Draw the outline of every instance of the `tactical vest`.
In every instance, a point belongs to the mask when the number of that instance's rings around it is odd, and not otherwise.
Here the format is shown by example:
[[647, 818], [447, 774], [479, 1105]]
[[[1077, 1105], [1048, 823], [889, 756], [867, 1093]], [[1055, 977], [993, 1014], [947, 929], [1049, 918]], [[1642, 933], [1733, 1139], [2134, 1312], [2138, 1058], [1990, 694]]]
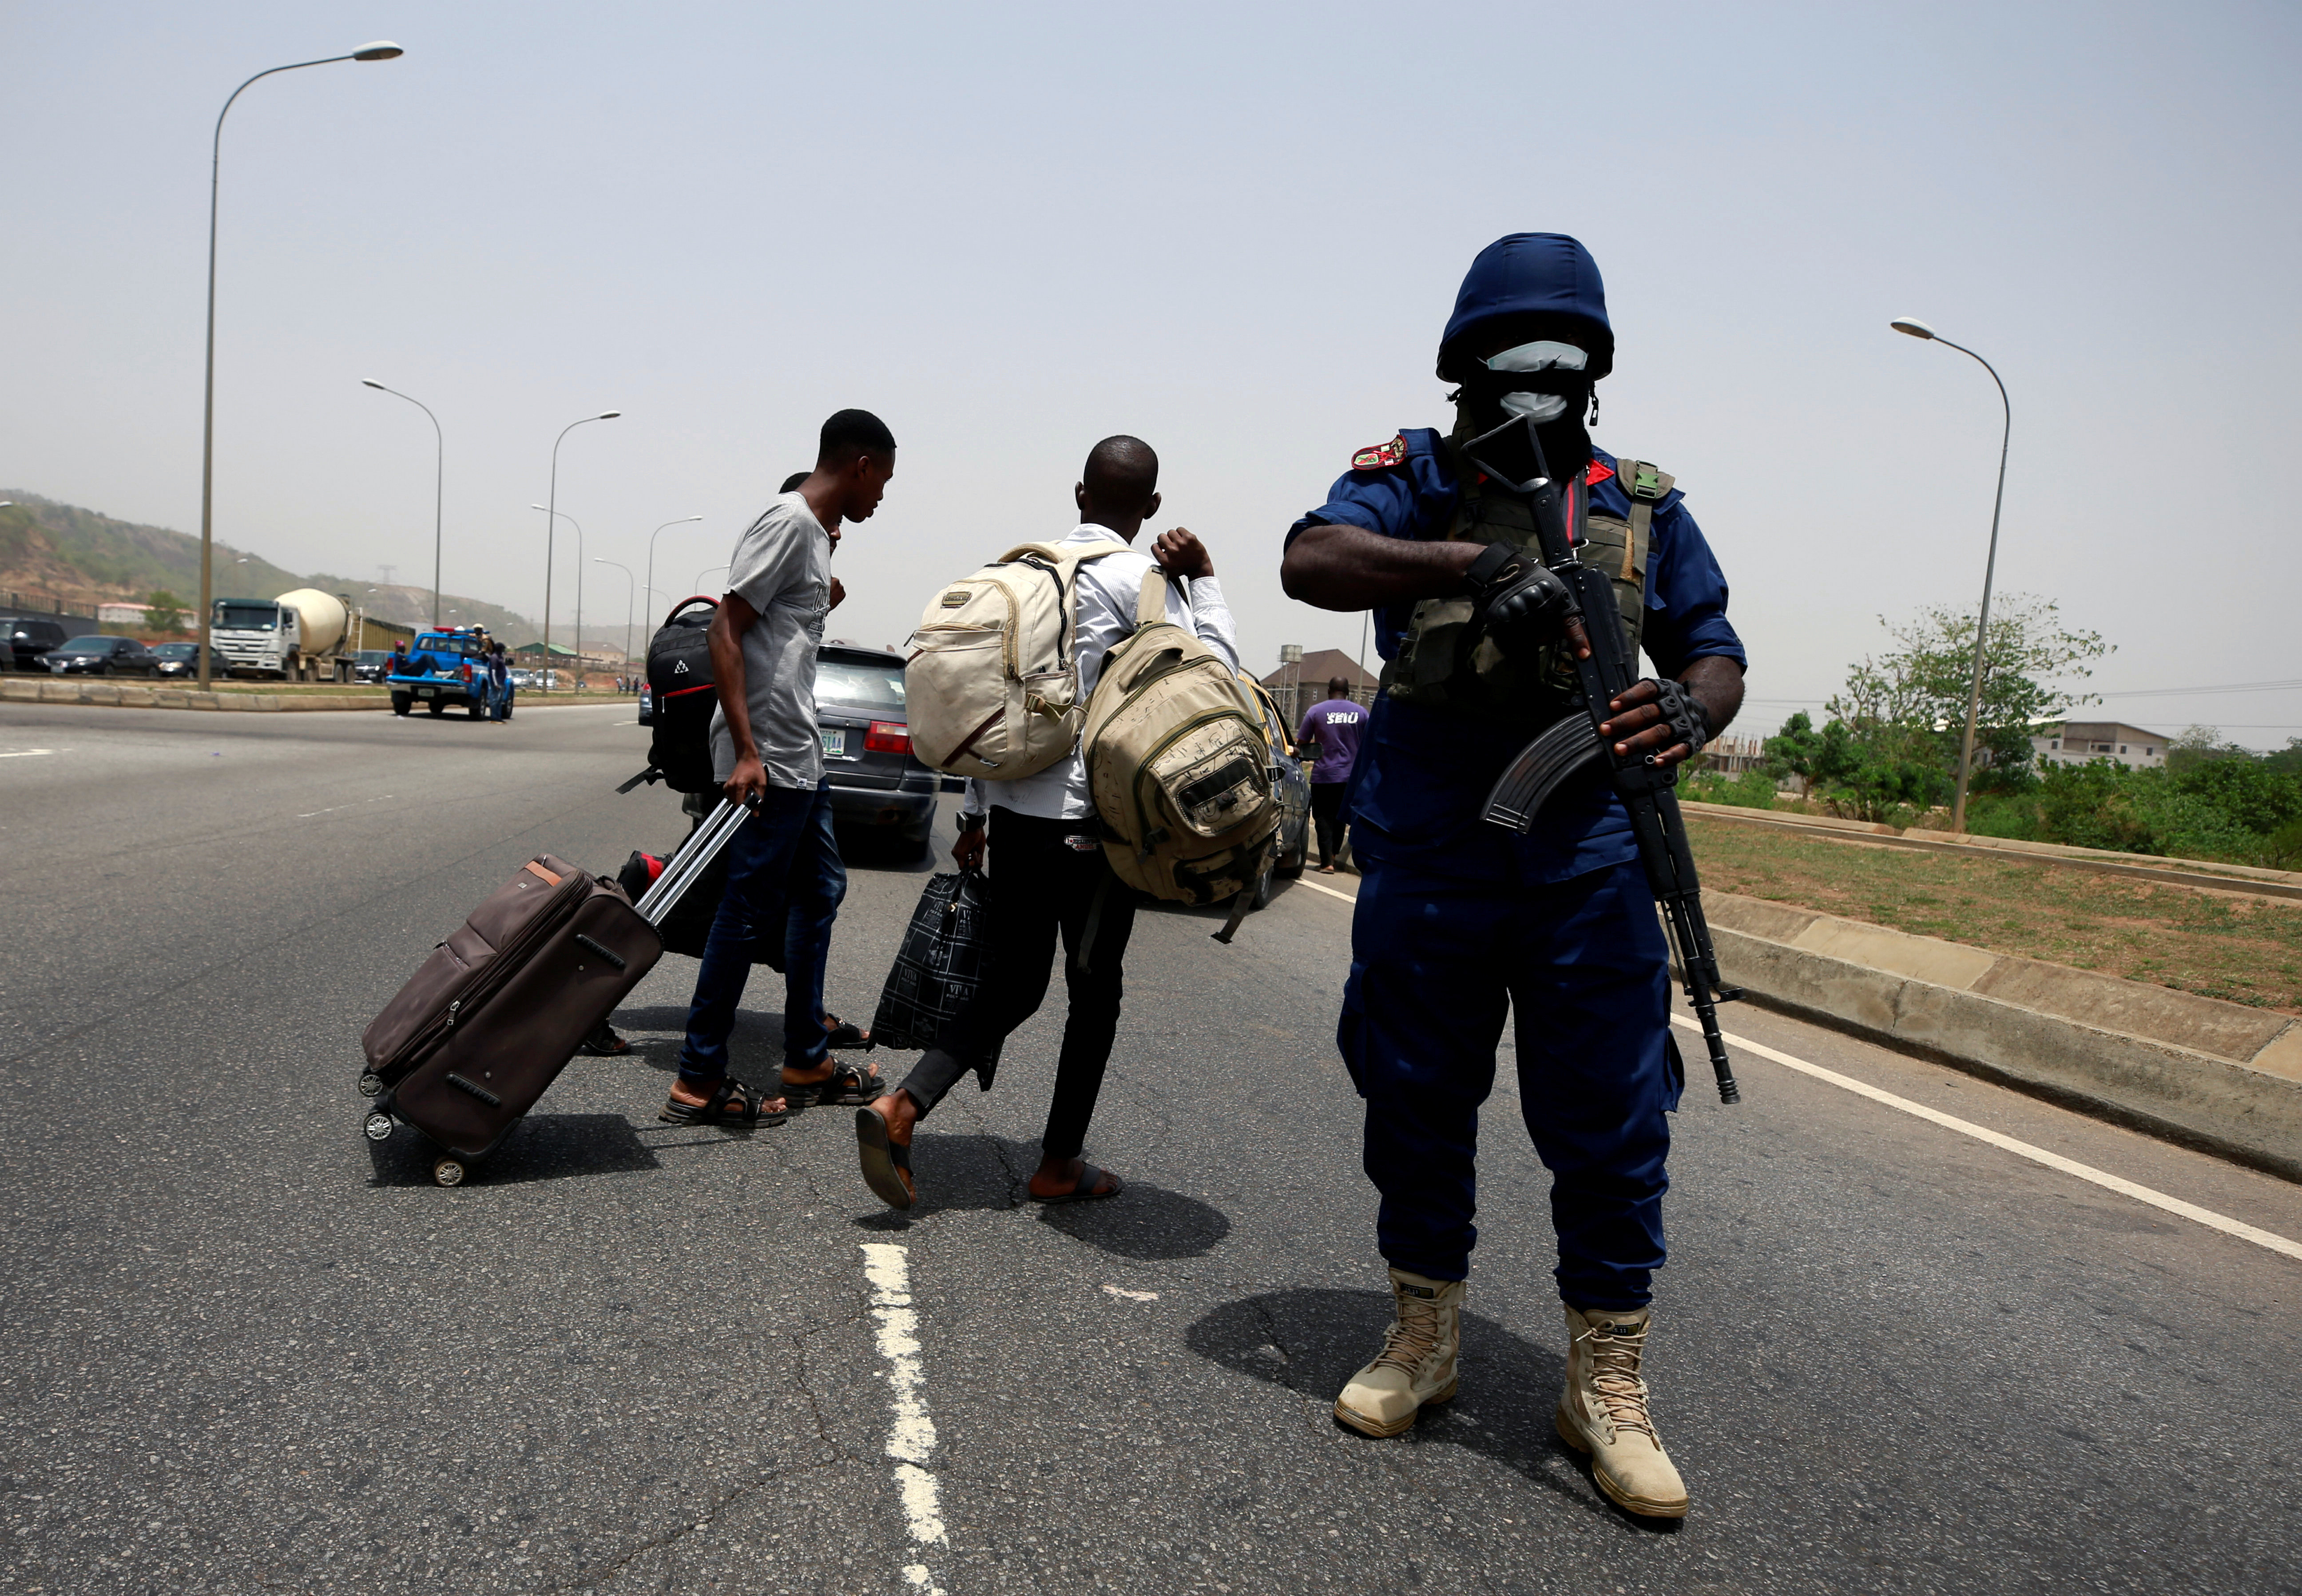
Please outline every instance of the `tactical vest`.
[[[1396, 701], [1476, 718], [1528, 734], [1551, 724], [1575, 707], [1578, 689], [1572, 664], [1560, 644], [1547, 645], [1530, 658], [1512, 659], [1474, 622], [1474, 601], [1466, 596], [1424, 599], [1414, 609], [1399, 649], [1382, 671], [1382, 688]], [[1575, 532], [1581, 560], [1609, 573], [1632, 658], [1638, 656], [1644, 614], [1644, 587], [1653, 510], [1673, 489], [1675, 479], [1650, 464], [1622, 458], [1616, 473], [1632, 504], [1629, 520], [1589, 512], [1587, 484], [1576, 495], [1584, 510]], [[1443, 537], [1483, 545], [1500, 541], [1540, 552], [1529, 508], [1514, 495], [1491, 491], [1461, 457], [1467, 434], [1460, 424], [1445, 443], [1458, 486], [1457, 508]]]

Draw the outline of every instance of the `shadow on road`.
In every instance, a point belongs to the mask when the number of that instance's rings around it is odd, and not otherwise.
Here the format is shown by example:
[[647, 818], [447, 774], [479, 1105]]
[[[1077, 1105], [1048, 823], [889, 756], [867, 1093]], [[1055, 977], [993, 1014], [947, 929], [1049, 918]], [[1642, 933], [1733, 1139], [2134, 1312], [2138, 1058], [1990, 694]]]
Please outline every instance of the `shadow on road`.
[[1225, 1214], [1192, 1197], [1121, 1175], [1125, 1188], [1117, 1197], [1096, 1201], [1046, 1205], [1030, 1204], [1026, 1187], [1040, 1156], [1038, 1145], [985, 1134], [940, 1135], [922, 1127], [913, 1143], [912, 1160], [921, 1200], [909, 1216], [915, 1221], [942, 1211], [1006, 1211], [1028, 1205], [1039, 1208], [1039, 1222], [1077, 1240], [1115, 1256], [1144, 1260], [1192, 1257], [1209, 1252], [1229, 1234], [1232, 1226]]
[[[687, 1022], [687, 1006], [656, 1005], [619, 1009], [610, 1021], [632, 1046], [631, 1059], [660, 1071], [675, 1072]], [[729, 1039], [734, 1075], [771, 1093], [782, 1066], [783, 1015], [779, 1007], [770, 1013], [741, 1007], [736, 1012]], [[747, 997], [759, 997], [764, 987], [768, 1001], [781, 1004], [784, 978], [760, 966], [747, 988]]]
[[[496, 1185], [658, 1169], [660, 1163], [653, 1149], [641, 1140], [637, 1128], [622, 1114], [542, 1114], [525, 1118], [502, 1146], [471, 1167], [470, 1185]], [[441, 1152], [428, 1138], [402, 1125], [386, 1143], [367, 1142], [374, 1171], [372, 1184], [379, 1186], [433, 1185], [433, 1167]]]
[[[1565, 1375], [1563, 1355], [1477, 1315], [1464, 1314], [1459, 1395], [1443, 1408], [1427, 1410], [1415, 1427], [1398, 1439], [1367, 1445], [1454, 1446], [1490, 1457], [1598, 1516], [1638, 1528], [1668, 1533], [1672, 1522], [1642, 1520], [1617, 1512], [1588, 1483], [1587, 1464], [1555, 1435], [1550, 1413]], [[1193, 1351], [1228, 1369], [1284, 1387], [1323, 1405], [1327, 1404], [1378, 1348], [1392, 1311], [1389, 1298], [1378, 1292], [1296, 1288], [1222, 1304], [1189, 1327], [1184, 1339]], [[1580, 1486], [1559, 1474], [1560, 1460], [1574, 1462], [1584, 1477]]]

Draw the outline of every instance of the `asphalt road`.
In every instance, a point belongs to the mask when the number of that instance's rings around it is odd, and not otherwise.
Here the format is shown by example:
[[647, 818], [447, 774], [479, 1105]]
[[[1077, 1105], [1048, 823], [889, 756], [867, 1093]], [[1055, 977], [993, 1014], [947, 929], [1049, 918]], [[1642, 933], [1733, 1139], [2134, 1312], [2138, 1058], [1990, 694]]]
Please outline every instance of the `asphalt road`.
[[[376, 1149], [360, 1137], [357, 1032], [441, 937], [527, 856], [545, 849], [601, 871], [685, 830], [672, 796], [611, 789], [643, 760], [628, 708], [523, 709], [512, 724], [0, 706], [0, 1053], [7, 1355], [0, 1363], [1, 1592], [1416, 1592], [2281, 1591], [2302, 1589], [2296, 1462], [2302, 1422], [2302, 1264], [1747, 1054], [1738, 1109], [1692, 1089], [1681, 1113], [1651, 1369], [1660, 1423], [1695, 1502], [1676, 1531], [1642, 1526], [1605, 1505], [1548, 1421], [1563, 1362], [1544, 1191], [1507, 1083], [1493, 1100], [1460, 1399], [1399, 1440], [1375, 1442], [1334, 1428], [1327, 1407], [1388, 1317], [1352, 1096], [1330, 1040], [1347, 953], [1348, 903], [1298, 886], [1220, 947], [1206, 916], [1154, 910], [1138, 921], [1120, 1046], [1088, 1151], [1130, 1182], [1113, 1203], [1046, 1210], [1024, 1200], [1061, 1013], [1046, 1012], [1010, 1045], [996, 1092], [963, 1086], [922, 1131], [915, 1155], [928, 1202], [908, 1223], [882, 1211], [856, 1177], [849, 1114], [817, 1112], [747, 1137], [656, 1122], [694, 966], [667, 957], [621, 1014], [634, 1055], [577, 1061], [512, 1140], [461, 1189], [437, 1189], [412, 1131]], [[2286, 1238], [2302, 1239], [2302, 1189], [1819, 1030], [1743, 1009], [1733, 1032]], [[834, 950], [831, 1006], [866, 1017], [926, 866], [859, 851]], [[751, 1079], [772, 1075], [771, 1029], [747, 1017], [738, 1044]]]

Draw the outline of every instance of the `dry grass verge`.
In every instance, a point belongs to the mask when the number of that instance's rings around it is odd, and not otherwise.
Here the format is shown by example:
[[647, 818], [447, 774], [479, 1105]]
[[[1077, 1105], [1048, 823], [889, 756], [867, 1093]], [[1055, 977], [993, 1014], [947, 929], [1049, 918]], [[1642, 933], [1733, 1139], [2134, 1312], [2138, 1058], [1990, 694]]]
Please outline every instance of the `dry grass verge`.
[[1688, 822], [1704, 887], [1785, 903], [2009, 954], [2039, 959], [2276, 1011], [2302, 1015], [2302, 904], [2133, 880], [2078, 869], [1941, 854], [1690, 818]]

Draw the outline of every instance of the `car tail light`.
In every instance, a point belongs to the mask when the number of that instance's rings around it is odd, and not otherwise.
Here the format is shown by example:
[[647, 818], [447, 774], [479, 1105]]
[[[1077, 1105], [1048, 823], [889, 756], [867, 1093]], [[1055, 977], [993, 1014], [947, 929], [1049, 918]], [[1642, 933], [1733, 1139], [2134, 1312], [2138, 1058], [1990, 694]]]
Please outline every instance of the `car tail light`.
[[460, 668], [460, 679], [467, 684], [472, 678], [472, 668], [469, 663], [466, 662]]
[[909, 754], [912, 745], [907, 724], [875, 721], [870, 724], [864, 740], [864, 747], [868, 752]]

